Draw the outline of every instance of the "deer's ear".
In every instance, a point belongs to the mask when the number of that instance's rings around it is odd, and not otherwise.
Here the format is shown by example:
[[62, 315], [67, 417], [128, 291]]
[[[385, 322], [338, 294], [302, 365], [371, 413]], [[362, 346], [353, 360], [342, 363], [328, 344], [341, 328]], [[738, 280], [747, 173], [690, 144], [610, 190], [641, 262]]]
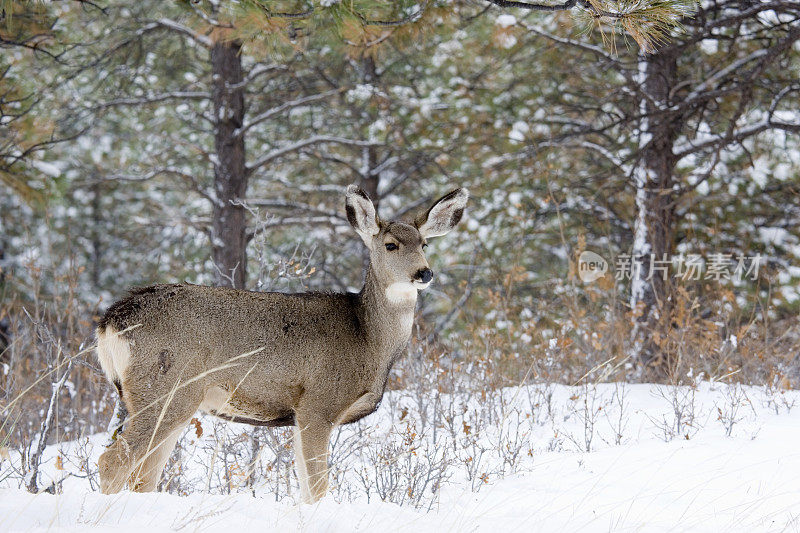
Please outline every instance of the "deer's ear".
[[346, 214], [349, 222], [369, 248], [372, 244], [372, 239], [379, 231], [379, 223], [374, 206], [366, 193], [355, 185], [349, 185], [346, 194]]
[[465, 188], [459, 188], [449, 193], [436, 201], [430, 209], [415, 220], [415, 224], [423, 238], [437, 237], [445, 234], [452, 230], [461, 219], [469, 197], [469, 191]]

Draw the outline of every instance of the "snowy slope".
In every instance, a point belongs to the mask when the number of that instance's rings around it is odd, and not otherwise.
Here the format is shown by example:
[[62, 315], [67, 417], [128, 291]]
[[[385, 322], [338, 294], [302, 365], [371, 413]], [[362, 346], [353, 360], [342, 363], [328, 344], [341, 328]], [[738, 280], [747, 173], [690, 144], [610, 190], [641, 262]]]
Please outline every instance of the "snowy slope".
[[[499, 441], [487, 434], [486, 441], [503, 447], [521, 436], [524, 441], [518, 465], [511, 472], [476, 483], [470, 482], [457, 452], [452, 453], [449, 480], [420, 508], [380, 501], [373, 492], [368, 503], [365, 490], [335, 491], [317, 505], [296, 505], [293, 496], [279, 499], [265, 486], [228, 495], [210, 494], [199, 485], [187, 497], [163, 493], [104, 496], [91, 490], [86, 479], [67, 478], [61, 494], [31, 495], [16, 486], [15, 479], [6, 479], [0, 489], [0, 531], [243, 531], [247, 530], [356, 531], [491, 531], [502, 533], [513, 531], [800, 531], [800, 403], [800, 393], [704, 384], [695, 391], [683, 388], [609, 384], [586, 387], [547, 386], [532, 393], [526, 388], [505, 390], [506, 414], [497, 426], [513, 427], [519, 433]], [[401, 424], [385, 405], [368, 425], [376, 429], [366, 437], [368, 446], [378, 447], [392, 429]], [[548, 411], [548, 416], [523, 416], [524, 423], [507, 424], [507, 420], [542, 398], [552, 393], [549, 410], [539, 404], [539, 413]], [[678, 434], [669, 434], [677, 414], [691, 422]], [[355, 454], [341, 468], [349, 472], [362, 466], [365, 459]], [[404, 393], [395, 393], [389, 403], [396, 409], [406, 407]], [[65, 471], [54, 470], [52, 460], [45, 465], [44, 478], [63, 476]], [[486, 451], [486, 471], [499, 471], [491, 463], [502, 457]], [[69, 457], [71, 448], [62, 446], [61, 453]], [[55, 445], [48, 450], [52, 456], [59, 451]], [[592, 439], [587, 453], [586, 436]], [[341, 484], [352, 482], [344, 475]], [[100, 445], [90, 452], [96, 457]]]

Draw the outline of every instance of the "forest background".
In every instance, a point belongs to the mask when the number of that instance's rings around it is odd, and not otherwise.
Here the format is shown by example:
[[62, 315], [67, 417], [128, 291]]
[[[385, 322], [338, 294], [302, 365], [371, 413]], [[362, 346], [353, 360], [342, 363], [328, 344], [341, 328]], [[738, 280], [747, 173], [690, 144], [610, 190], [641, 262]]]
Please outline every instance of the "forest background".
[[[479, 393], [528, 382], [654, 382], [693, 386], [706, 379], [795, 389], [800, 381], [800, 142], [800, 5], [791, 1], [571, 2], [551, 8], [499, 1], [297, 2], [9, 2], [0, 2], [0, 443], [34, 452], [48, 403], [55, 397], [58, 438], [75, 438], [105, 430], [114, 397], [91, 354], [94, 322], [129, 286], [181, 281], [263, 290], [359, 290], [366, 254], [343, 213], [343, 190], [353, 182], [369, 193], [383, 218], [408, 217], [454, 187], [467, 186], [473, 197], [458, 231], [432, 243], [428, 252], [437, 281], [421, 297], [409, 355], [393, 372], [390, 389], [406, 389], [418, 382], [420, 367], [444, 376], [428, 384], [441, 392], [451, 391], [465, 374]], [[597, 280], [580, 268], [588, 250], [604, 259], [608, 272]]]

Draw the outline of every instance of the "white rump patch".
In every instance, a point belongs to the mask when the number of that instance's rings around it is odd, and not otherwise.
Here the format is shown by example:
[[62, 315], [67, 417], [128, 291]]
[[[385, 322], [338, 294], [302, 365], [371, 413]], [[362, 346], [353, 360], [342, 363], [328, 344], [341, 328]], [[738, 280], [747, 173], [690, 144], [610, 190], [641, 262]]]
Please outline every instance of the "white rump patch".
[[96, 331], [97, 341], [97, 347], [96, 351], [98, 360], [104, 373], [110, 381], [123, 381], [123, 376], [129, 365], [131, 354], [129, 342], [125, 339], [111, 326], [107, 326], [103, 332], [100, 328]]
[[[395, 282], [388, 286], [385, 290], [386, 297], [389, 302], [395, 304], [402, 304], [415, 303], [417, 296], [417, 286], [411, 282]], [[419, 287], [423, 288], [428, 285]]]

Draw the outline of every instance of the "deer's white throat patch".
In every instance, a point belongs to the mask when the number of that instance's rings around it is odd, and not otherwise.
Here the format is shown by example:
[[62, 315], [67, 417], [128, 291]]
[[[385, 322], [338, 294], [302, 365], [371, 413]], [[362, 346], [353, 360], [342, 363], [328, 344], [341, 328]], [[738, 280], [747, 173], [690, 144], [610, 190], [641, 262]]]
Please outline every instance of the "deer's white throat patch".
[[415, 303], [417, 296], [417, 286], [411, 282], [395, 282], [388, 286], [385, 290], [386, 297], [389, 302], [395, 304], [402, 304]]

